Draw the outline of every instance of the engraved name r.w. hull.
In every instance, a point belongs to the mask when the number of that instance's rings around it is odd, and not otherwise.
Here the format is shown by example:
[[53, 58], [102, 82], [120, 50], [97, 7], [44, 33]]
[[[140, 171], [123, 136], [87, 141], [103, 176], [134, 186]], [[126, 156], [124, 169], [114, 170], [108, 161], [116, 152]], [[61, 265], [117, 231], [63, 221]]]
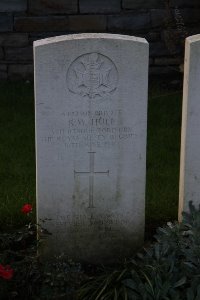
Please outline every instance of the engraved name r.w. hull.
[[74, 60], [71, 64], [68, 70], [67, 75], [67, 84], [69, 91], [75, 94], [78, 94], [83, 97], [88, 97], [89, 99], [100, 98], [104, 96], [109, 96], [110, 93], [114, 92], [117, 87], [118, 79], [118, 74], [117, 69], [113, 62], [107, 57], [101, 54], [97, 53], [89, 53], [81, 56]]

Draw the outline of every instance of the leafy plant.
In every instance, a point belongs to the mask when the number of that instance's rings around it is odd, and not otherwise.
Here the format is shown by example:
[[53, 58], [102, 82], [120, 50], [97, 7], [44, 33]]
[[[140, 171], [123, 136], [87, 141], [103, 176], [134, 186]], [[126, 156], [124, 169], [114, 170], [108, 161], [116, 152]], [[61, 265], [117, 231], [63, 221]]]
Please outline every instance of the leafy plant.
[[175, 222], [174, 224], [168, 223], [164, 228], [158, 228], [157, 233], [155, 237], [157, 241], [148, 248], [139, 253], [131, 260], [125, 263], [121, 269], [106, 273], [92, 278], [83, 285], [79, 291], [78, 295], [78, 299], [83, 300], [105, 300], [110, 299], [117, 300], [121, 300], [125, 299], [129, 300], [166, 300], [170, 299], [175, 300], [196, 300], [200, 299], [200, 209], [196, 209], [190, 202], [190, 213], [183, 213], [183, 219], [182, 223]]
[[[119, 268], [115, 270], [106, 268], [98, 275], [99, 269], [92, 268], [94, 276], [90, 277], [84, 273], [79, 263], [75, 263], [65, 258], [64, 254], [53, 258], [51, 261], [41, 262], [37, 254], [38, 243], [36, 237], [37, 226], [30, 223], [22, 230], [8, 233], [0, 234], [0, 300], [17, 299], [38, 299], [45, 300], [54, 299], [103, 300], [200, 300], [200, 208], [196, 209], [190, 202], [190, 209], [189, 213], [184, 213], [182, 223], [169, 223], [164, 227], [158, 229], [155, 237], [156, 241], [150, 246], [125, 263]], [[26, 205], [22, 211], [22, 213], [28, 214], [32, 212], [32, 208]], [[76, 292], [79, 287], [78, 294]]]
[[[38, 242], [36, 236], [38, 225], [29, 223], [26, 227], [20, 230], [7, 233], [0, 234], [0, 300], [19, 299], [39, 299], [43, 300], [56, 299], [63, 299], [63, 297], [69, 296], [71, 300], [73, 299], [73, 295], [82, 280], [83, 274], [80, 264], [70, 261], [63, 256], [53, 257], [51, 261], [40, 261], [37, 251], [38, 247]], [[32, 206], [29, 204], [25, 204], [20, 211], [28, 217], [32, 210]]]

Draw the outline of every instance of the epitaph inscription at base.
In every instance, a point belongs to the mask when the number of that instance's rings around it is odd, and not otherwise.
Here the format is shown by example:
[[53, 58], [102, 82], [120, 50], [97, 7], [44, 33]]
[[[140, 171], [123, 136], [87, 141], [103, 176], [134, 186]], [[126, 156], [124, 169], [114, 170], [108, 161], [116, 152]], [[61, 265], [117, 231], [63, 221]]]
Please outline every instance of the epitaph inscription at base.
[[121, 35], [103, 34], [79, 34], [52, 38], [34, 42], [35, 75], [36, 135], [37, 180], [37, 214], [38, 222], [47, 219], [43, 224], [52, 234], [45, 242], [40, 252], [45, 256], [58, 255], [62, 253], [75, 260], [93, 263], [111, 263], [122, 260], [143, 244], [144, 226], [146, 158], [147, 87], [148, 73], [148, 43], [143, 39]]

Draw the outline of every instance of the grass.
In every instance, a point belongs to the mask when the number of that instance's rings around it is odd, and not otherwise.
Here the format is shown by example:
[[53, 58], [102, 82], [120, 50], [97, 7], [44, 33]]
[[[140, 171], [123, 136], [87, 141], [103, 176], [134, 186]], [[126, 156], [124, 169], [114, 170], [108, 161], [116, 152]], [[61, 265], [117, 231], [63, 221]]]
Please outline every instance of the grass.
[[171, 91], [154, 90], [149, 94], [148, 125], [147, 154], [147, 176], [146, 199], [146, 221], [147, 225], [160, 225], [167, 221], [177, 219], [178, 207], [179, 179], [180, 142], [181, 128], [181, 119], [182, 97], [181, 92]]
[[[35, 161], [34, 138], [34, 107], [33, 84], [19, 83], [0, 83], [0, 186], [0, 229], [16, 227], [26, 223], [26, 219], [21, 216], [19, 210], [23, 204], [27, 202], [32, 203], [35, 207]], [[150, 93], [149, 100], [148, 125], [147, 169], [146, 210], [147, 227], [153, 224], [160, 224], [168, 220], [177, 219], [178, 193], [179, 161], [180, 130], [181, 116], [181, 94], [176, 92], [170, 93], [161, 89], [153, 88]]]
[[26, 221], [19, 212], [19, 210], [23, 204], [29, 202], [35, 205], [35, 164], [34, 141], [34, 117], [33, 86], [29, 84], [19, 83], [1, 83], [0, 86], [0, 166], [0, 228], [18, 226], [22, 225]]

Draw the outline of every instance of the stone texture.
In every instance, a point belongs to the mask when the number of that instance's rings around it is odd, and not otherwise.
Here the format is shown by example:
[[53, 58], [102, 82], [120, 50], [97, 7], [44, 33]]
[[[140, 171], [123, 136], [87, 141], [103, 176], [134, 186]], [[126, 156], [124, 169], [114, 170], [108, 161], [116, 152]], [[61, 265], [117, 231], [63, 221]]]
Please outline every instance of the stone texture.
[[141, 14], [124, 15], [118, 16], [108, 16], [108, 30], [114, 32], [137, 32], [141, 30], [148, 29], [150, 26], [150, 17], [148, 13], [145, 13]]
[[200, 93], [200, 35], [196, 35], [186, 39], [185, 57], [184, 78], [183, 103], [182, 118], [182, 126], [181, 149], [180, 181], [179, 198], [179, 219], [181, 219], [182, 210], [188, 211], [188, 207], [189, 201], [193, 201], [193, 203], [198, 209], [200, 202], [200, 154], [199, 150], [200, 142], [200, 100], [199, 102]]
[[0, 64], [0, 80], [7, 80], [7, 66], [4, 64]]
[[13, 29], [13, 19], [12, 14], [10, 14], [0, 13], [0, 32], [5, 32], [12, 31]]
[[121, 8], [121, 5], [120, 0], [95, 0], [97, 1], [91, 0], [79, 0], [79, 3], [80, 13], [109, 13], [120, 12]]
[[79, 32], [88, 32], [86, 31], [93, 32], [102, 32], [106, 31], [106, 17], [104, 16], [99, 16], [87, 15], [84, 15], [80, 16], [69, 16], [69, 27], [70, 31]]
[[31, 64], [21, 65], [23, 64], [13, 64], [8, 66], [8, 76], [9, 80], [33, 80], [33, 65]]
[[26, 11], [27, 7], [27, 0], [1, 0], [0, 3], [0, 12], [17, 12]]
[[34, 43], [35, 71], [36, 131], [37, 147], [36, 151], [37, 161], [37, 211], [38, 223], [42, 219], [48, 218], [44, 226], [52, 233], [41, 250], [43, 256], [63, 253], [74, 260], [95, 263], [112, 263], [133, 255], [134, 250], [143, 244], [145, 203], [146, 141], [148, 64], [148, 43], [143, 39], [133, 37], [108, 34], [82, 34], [57, 37], [39, 41]]
[[29, 42], [28, 39], [28, 34], [24, 33], [3, 33], [1, 34], [0, 35], [0, 46], [5, 46], [18, 47], [22, 47], [27, 46]]
[[33, 51], [32, 47], [29, 46], [29, 47], [18, 48], [8, 47], [5, 48], [5, 56], [6, 60], [15, 61], [32, 61], [33, 59]]
[[33, 14], [64, 14], [77, 13], [78, 11], [78, 0], [28, 0], [29, 2], [29, 12]]
[[122, 7], [126, 9], [142, 9], [159, 8], [164, 7], [164, 1], [158, 0], [126, 0], [122, 0]]
[[52, 16], [53, 17], [48, 16], [50, 17], [16, 17], [14, 23], [15, 30], [21, 32], [32, 32], [57, 31], [67, 31], [69, 27], [68, 22], [68, 17], [64, 16], [65, 17], [61, 16], [56, 17]]

